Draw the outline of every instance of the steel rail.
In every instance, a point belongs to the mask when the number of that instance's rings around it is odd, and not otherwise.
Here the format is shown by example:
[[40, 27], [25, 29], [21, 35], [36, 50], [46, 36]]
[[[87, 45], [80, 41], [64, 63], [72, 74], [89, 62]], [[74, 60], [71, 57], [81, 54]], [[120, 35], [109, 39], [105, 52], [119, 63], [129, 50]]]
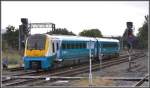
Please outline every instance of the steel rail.
[[[84, 73], [89, 71], [88, 66], [86, 67], [78, 68], [76, 69], [64, 72], [57, 74], [59, 73], [55, 74], [56, 75], [61, 76], [59, 75], [63, 76], [61, 75], [66, 76], [71, 76], [79, 74]], [[116, 61], [113, 61], [117, 63], [109, 62], [112, 64], [107, 63], [106, 61], [105, 65], [104, 63], [101, 68], [104, 68], [114, 65], [125, 62], [125, 60], [120, 60], [122, 61], [114, 60]], [[99, 64], [96, 64], [92, 66], [92, 70], [96, 70], [99, 69]], [[39, 84], [48, 82], [48, 81], [42, 80], [37, 83], [29, 85], [30, 86], [31, 86]], [[53, 81], [58, 81], [55, 79], [51, 79], [53, 80], [49, 80], [52, 82]], [[49, 75], [49, 76], [53, 76], [54, 75]]]
[[142, 78], [139, 82], [136, 83], [133, 87], [141, 86], [145, 81], [145, 78], [146, 80], [149, 76], [149, 74], [146, 75], [146, 76]]
[[[59, 73], [55, 74], [56, 77], [56, 75], [61, 76], [59, 75], [63, 76], [61, 75], [66, 76], [71, 76], [79, 74], [84, 73], [89, 71], [88, 67], [89, 69], [88, 65], [87, 67], [82, 67], [81, 69], [81, 67], [76, 69], [64, 72], [57, 74]], [[103, 63], [102, 62], [102, 67], [99, 67], [99, 64], [96, 64], [92, 66], [92, 71], [102, 68], [110, 67], [110, 66], [119, 64], [125, 62], [129, 61], [125, 58], [126, 59], [118, 60], [113, 61], [115, 62], [111, 61], [108, 63], [109, 62]], [[42, 80], [37, 83], [29, 85], [30, 86], [37, 85], [42, 83], [46, 83], [50, 81], [44, 80]], [[57, 80], [55, 79], [51, 79], [50, 82], [55, 81]], [[49, 75], [49, 76], [53, 76], [54, 75]], [[141, 57], [143, 57], [142, 55]], [[135, 58], [134, 57], [134, 59], [135, 59]]]

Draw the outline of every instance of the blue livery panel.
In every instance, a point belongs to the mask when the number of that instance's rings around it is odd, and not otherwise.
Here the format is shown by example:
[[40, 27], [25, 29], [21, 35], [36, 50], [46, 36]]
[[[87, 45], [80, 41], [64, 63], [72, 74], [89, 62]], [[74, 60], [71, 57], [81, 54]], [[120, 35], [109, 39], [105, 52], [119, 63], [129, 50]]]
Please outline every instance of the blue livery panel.
[[54, 58], [56, 58], [56, 55], [49, 57], [25, 57], [23, 58], [24, 62], [24, 69], [31, 69], [32, 68], [31, 64], [32, 66], [32, 62], [39, 62], [40, 64], [40, 69], [45, 69], [46, 70], [50, 69], [53, 65]]

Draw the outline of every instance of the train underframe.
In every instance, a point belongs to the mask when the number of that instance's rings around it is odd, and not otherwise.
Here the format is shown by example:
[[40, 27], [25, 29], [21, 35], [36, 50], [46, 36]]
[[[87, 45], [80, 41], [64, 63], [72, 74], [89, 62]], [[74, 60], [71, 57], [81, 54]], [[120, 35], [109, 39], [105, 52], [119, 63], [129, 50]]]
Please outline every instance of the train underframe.
[[[90, 57], [79, 58], [79, 57], [77, 58], [65, 60], [59, 61], [57, 61], [53, 60], [57, 57], [55, 56], [52, 57], [40, 57], [36, 58], [30, 57], [24, 57], [24, 66], [25, 64], [24, 69], [26, 70], [30, 69], [31, 71], [31, 69], [34, 70], [38, 70], [40, 69], [45, 70], [49, 70], [53, 68], [57, 68], [67, 66], [73, 66], [73, 65], [82, 63], [87, 62], [90, 60], [85, 58], [89, 58]], [[104, 54], [102, 55], [102, 59], [107, 59], [117, 57], [119, 56], [119, 53], [116, 53], [112, 54]], [[99, 58], [98, 58], [99, 56], [96, 57], [92, 57], [92, 60], [97, 60], [98, 62]]]

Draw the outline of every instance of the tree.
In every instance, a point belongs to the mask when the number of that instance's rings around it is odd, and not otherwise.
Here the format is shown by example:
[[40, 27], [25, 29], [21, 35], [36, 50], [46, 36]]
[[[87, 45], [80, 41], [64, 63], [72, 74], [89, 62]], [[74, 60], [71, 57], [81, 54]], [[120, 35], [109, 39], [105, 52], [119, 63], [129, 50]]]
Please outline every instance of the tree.
[[[10, 24], [7, 28], [6, 26], [6, 33], [2, 34], [2, 41], [3, 39], [2, 44], [4, 47], [2, 48], [4, 48], [8, 47], [7, 48], [9, 47], [17, 49], [18, 47], [18, 41], [19, 31], [17, 28], [16, 30], [14, 26], [10, 26]], [[6, 46], [7, 45], [9, 46]]]
[[88, 30], [84, 30], [78, 34], [81, 36], [94, 37], [102, 37], [101, 31], [98, 29], [92, 29]]
[[55, 29], [55, 31], [51, 31], [46, 33], [49, 34], [51, 35], [54, 34], [67, 35], [75, 35], [72, 31], [70, 32], [65, 28], [59, 28]]
[[143, 26], [139, 28], [139, 30], [137, 31], [139, 31], [137, 35], [138, 43], [138, 44], [140, 47], [141, 48], [147, 48], [148, 46], [148, 20], [149, 16], [147, 16], [149, 15], [145, 16], [145, 20]]

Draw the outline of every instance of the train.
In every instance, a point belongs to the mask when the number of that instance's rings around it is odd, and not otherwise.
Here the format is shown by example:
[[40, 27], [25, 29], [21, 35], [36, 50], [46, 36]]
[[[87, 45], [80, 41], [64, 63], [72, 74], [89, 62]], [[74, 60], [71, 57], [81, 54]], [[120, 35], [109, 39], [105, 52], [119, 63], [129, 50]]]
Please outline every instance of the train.
[[33, 34], [26, 39], [25, 45], [24, 58], [23, 56], [24, 69], [36, 69], [49, 70], [56, 67], [59, 67], [72, 64], [75, 63], [80, 63], [89, 60], [89, 55], [91, 54], [92, 61], [94, 59], [98, 59], [100, 55], [103, 56], [119, 56], [120, 46], [119, 40], [115, 39], [104, 38], [100, 38], [94, 37], [96, 38], [90, 37], [75, 36], [65, 35], [57, 35], [39, 34]]

